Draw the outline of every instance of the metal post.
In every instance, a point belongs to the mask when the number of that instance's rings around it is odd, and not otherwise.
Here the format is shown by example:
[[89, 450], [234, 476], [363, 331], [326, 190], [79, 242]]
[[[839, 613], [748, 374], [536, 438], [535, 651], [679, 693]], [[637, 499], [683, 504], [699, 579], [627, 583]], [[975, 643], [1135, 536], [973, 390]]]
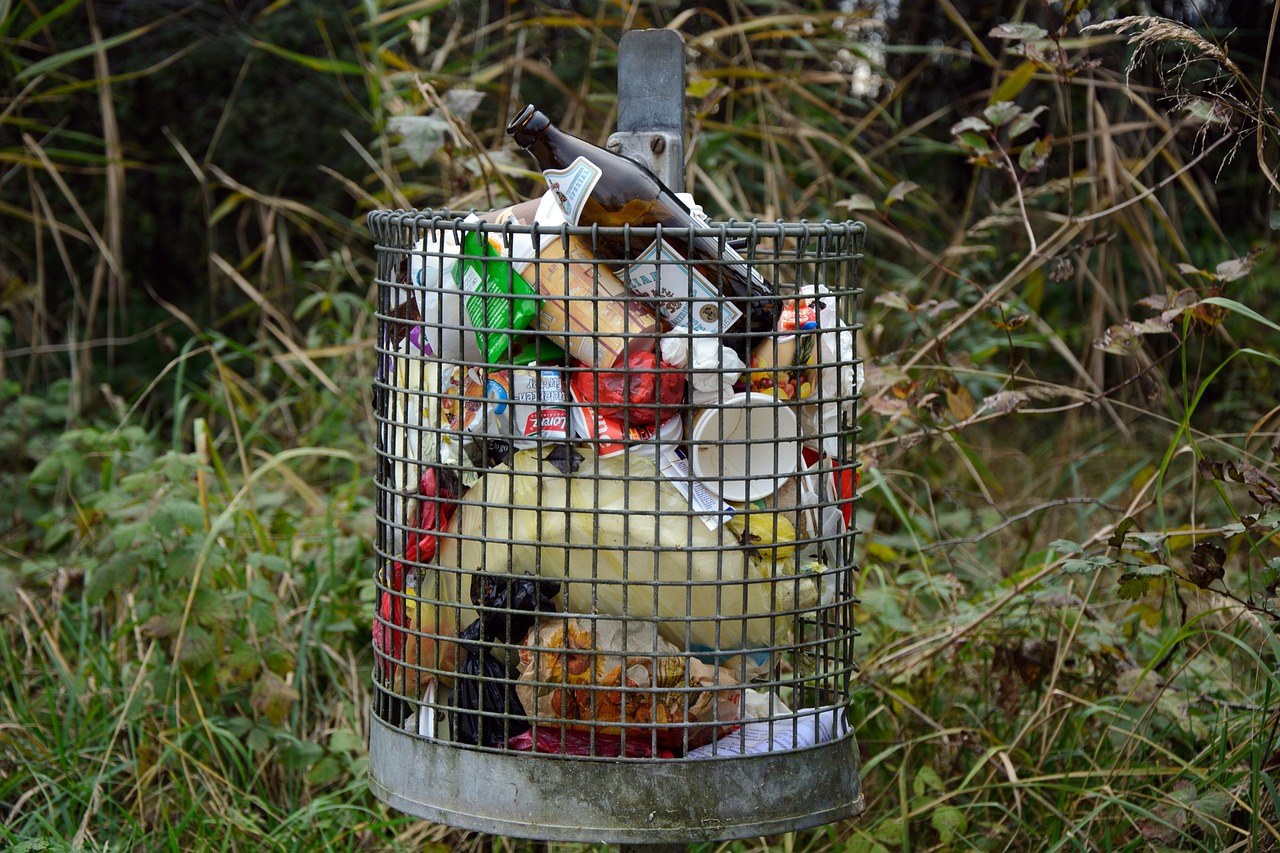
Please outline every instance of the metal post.
[[620, 40], [618, 66], [618, 132], [611, 135], [607, 143], [609, 150], [625, 155], [647, 166], [673, 191], [680, 192], [684, 190], [685, 48], [683, 37], [674, 29], [629, 30]]
[[[618, 131], [607, 140], [607, 148], [644, 164], [667, 186], [677, 193], [684, 190], [685, 48], [683, 37], [673, 29], [628, 30], [620, 39], [618, 65]], [[682, 853], [688, 846], [684, 844], [621, 844], [619, 853]]]

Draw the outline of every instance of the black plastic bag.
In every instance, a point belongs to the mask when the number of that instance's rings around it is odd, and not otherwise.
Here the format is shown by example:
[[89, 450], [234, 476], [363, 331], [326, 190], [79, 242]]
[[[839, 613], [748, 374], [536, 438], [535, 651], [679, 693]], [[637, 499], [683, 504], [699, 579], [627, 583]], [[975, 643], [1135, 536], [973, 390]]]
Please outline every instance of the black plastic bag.
[[490, 747], [501, 746], [510, 738], [529, 729], [526, 713], [516, 693], [507, 666], [497, 658], [489, 647], [479, 644], [482, 622], [476, 619], [458, 636], [464, 655], [456, 673], [451, 724], [454, 739], [460, 743]]
[[482, 572], [473, 576], [470, 593], [472, 603], [478, 607], [483, 625], [482, 635], [484, 639], [511, 644], [521, 643], [540, 614], [557, 612], [554, 598], [560, 588], [560, 582], [549, 580], [539, 580], [526, 575]]
[[525, 711], [516, 693], [514, 675], [489, 643], [513, 644], [522, 641], [539, 614], [555, 611], [554, 597], [560, 588], [558, 582], [504, 574], [479, 574], [472, 579], [471, 598], [482, 614], [461, 632], [458, 641], [464, 655], [456, 671], [452, 703], [451, 724], [454, 740], [460, 743], [490, 747], [500, 746], [530, 728]]

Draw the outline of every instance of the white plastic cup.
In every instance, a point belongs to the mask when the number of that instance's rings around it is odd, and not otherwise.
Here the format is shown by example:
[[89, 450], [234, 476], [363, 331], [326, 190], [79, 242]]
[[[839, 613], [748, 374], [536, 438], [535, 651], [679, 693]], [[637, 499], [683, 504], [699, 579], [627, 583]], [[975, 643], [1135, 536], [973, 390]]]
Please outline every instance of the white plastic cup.
[[703, 409], [695, 418], [690, 435], [691, 449], [690, 460], [694, 476], [708, 489], [729, 502], [746, 502], [764, 498], [777, 490], [779, 481], [794, 474], [798, 463], [798, 423], [794, 410], [783, 401], [770, 394], [750, 392], [733, 395], [720, 406]]

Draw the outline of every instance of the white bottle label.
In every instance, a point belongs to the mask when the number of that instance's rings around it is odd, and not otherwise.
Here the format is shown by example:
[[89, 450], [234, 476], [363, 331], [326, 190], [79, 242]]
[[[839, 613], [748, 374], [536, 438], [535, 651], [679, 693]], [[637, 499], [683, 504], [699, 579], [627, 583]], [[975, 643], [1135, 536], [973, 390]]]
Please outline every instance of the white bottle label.
[[584, 157], [579, 156], [565, 169], [544, 171], [549, 193], [552, 193], [564, 215], [566, 221], [571, 225], [577, 225], [586, 201], [602, 174], [602, 170]]
[[690, 329], [694, 334], [722, 334], [733, 326], [743, 314], [737, 306], [723, 298], [706, 278], [668, 243], [664, 240], [651, 245], [625, 271], [628, 286], [636, 295], [650, 297], [656, 296], [664, 300], [656, 305], [660, 314], [674, 326]]
[[660, 470], [690, 503], [691, 508], [698, 513], [704, 524], [711, 530], [716, 530], [734, 514], [734, 508], [709, 490], [703, 483], [691, 478], [688, 460], [682, 451], [674, 447], [665, 447], [662, 454]]

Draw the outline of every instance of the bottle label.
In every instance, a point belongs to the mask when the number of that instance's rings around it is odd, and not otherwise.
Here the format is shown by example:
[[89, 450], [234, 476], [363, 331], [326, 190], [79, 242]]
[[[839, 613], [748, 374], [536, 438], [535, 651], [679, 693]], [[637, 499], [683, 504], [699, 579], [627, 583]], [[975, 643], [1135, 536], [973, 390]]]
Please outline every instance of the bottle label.
[[554, 196], [569, 225], [577, 225], [586, 201], [602, 174], [602, 170], [584, 157], [579, 156], [565, 169], [544, 171], [548, 189]]
[[626, 270], [628, 286], [636, 295], [663, 299], [657, 305], [658, 312], [674, 326], [688, 329], [697, 334], [722, 334], [733, 326], [742, 316], [742, 311], [734, 304], [721, 296], [712, 283], [694, 267], [667, 242], [664, 240], [651, 245]]

